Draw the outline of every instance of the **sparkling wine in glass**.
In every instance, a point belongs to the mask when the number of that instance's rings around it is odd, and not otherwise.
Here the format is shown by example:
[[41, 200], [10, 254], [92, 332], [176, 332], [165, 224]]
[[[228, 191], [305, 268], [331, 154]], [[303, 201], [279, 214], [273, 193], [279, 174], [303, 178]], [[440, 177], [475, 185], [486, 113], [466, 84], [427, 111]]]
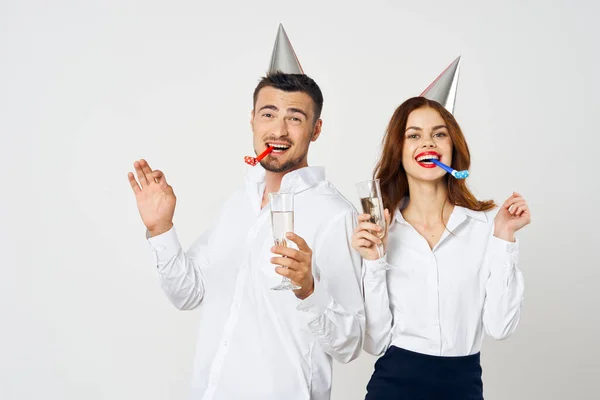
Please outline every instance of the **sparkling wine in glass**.
[[[369, 222], [379, 225], [383, 230], [380, 232], [370, 232], [382, 240], [385, 236], [386, 230], [386, 222], [384, 213], [383, 200], [381, 194], [380, 183], [379, 178], [375, 180], [369, 180], [357, 183], [356, 185], [362, 208], [364, 214], [369, 214], [370, 218]], [[382, 257], [384, 253], [383, 244], [379, 244], [377, 248], [379, 256]]]
[[[294, 197], [294, 193], [269, 193], [271, 213], [272, 229], [275, 245], [287, 247], [288, 243], [285, 233], [294, 231], [294, 207], [293, 203]], [[271, 288], [273, 290], [293, 290], [300, 289], [301, 287], [292, 283], [290, 279], [286, 277], [282, 277], [281, 283], [276, 286]]]

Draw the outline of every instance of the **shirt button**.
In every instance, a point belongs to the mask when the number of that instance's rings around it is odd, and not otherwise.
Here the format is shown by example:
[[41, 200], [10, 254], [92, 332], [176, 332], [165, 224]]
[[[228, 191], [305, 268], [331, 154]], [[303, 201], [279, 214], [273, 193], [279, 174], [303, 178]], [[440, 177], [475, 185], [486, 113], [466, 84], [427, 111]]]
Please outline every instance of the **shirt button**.
[[241, 308], [240, 307], [240, 306], [239, 302], [235, 302], [234, 304], [234, 308], [237, 309]]
[[161, 252], [165, 250], [165, 247], [162, 245], [157, 245], [156, 248], [157, 251]]
[[227, 348], [229, 344], [228, 341], [225, 341], [223, 345], [226, 349]]

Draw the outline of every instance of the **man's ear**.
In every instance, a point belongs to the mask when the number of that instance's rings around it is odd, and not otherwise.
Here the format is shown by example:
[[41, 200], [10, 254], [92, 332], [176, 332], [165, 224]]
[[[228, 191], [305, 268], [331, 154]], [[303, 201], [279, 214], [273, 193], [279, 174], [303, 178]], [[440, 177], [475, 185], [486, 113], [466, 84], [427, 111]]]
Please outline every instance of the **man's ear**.
[[312, 142], [316, 141], [320, 135], [322, 128], [322, 119], [318, 119], [315, 124], [314, 126], [313, 133], [311, 139]]

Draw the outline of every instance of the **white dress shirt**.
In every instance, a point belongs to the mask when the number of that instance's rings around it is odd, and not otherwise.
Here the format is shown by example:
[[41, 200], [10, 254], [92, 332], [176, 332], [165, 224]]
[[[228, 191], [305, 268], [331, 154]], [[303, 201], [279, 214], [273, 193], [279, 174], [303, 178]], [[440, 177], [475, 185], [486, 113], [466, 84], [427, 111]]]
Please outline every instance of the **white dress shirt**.
[[[392, 345], [418, 353], [440, 356], [461, 356], [474, 354], [480, 351], [484, 331], [496, 339], [503, 339], [509, 336], [518, 325], [523, 298], [524, 284], [522, 273], [517, 267], [518, 255], [518, 242], [511, 243], [494, 237], [494, 220], [498, 208], [485, 212], [476, 212], [456, 205], [440, 240], [432, 250], [425, 238], [418, 233], [403, 217], [400, 211], [396, 211], [393, 223], [390, 225], [387, 254], [378, 260], [365, 260], [364, 276], [365, 308], [367, 327], [364, 343], [365, 350], [374, 355], [381, 355]], [[386, 262], [395, 268], [386, 271], [382, 269]], [[408, 202], [406, 197], [400, 207]]]
[[332, 357], [341, 362], [348, 362], [360, 354], [365, 324], [361, 287], [361, 257], [351, 249], [351, 238], [356, 222], [356, 210], [325, 178], [324, 169], [320, 167], [307, 167], [285, 174], [279, 192], [295, 192], [295, 232], [305, 240], [313, 252], [314, 293], [300, 301], [291, 290], [277, 291], [269, 290], [283, 279], [274, 271], [275, 265], [270, 263], [273, 240], [269, 205], [261, 210], [265, 171], [259, 164], [250, 170], [245, 179], [245, 185], [225, 203], [216, 226], [200, 237], [187, 252], [183, 251], [174, 228], [167, 232], [148, 239], [156, 255], [158, 277], [168, 298], [178, 309], [193, 309], [200, 306], [200, 323], [191, 398], [195, 400], [294, 399], [329, 399], [332, 379]]

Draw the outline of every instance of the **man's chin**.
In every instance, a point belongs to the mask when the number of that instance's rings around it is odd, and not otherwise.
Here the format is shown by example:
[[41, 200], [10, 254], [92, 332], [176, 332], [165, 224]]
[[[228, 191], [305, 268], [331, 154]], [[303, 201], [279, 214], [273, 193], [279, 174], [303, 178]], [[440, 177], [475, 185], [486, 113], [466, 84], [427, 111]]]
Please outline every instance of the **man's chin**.
[[260, 162], [261, 166], [267, 171], [275, 173], [282, 173], [290, 171], [296, 169], [301, 162], [301, 158], [300, 160], [292, 160], [281, 163], [279, 161], [267, 160], [265, 159]]

